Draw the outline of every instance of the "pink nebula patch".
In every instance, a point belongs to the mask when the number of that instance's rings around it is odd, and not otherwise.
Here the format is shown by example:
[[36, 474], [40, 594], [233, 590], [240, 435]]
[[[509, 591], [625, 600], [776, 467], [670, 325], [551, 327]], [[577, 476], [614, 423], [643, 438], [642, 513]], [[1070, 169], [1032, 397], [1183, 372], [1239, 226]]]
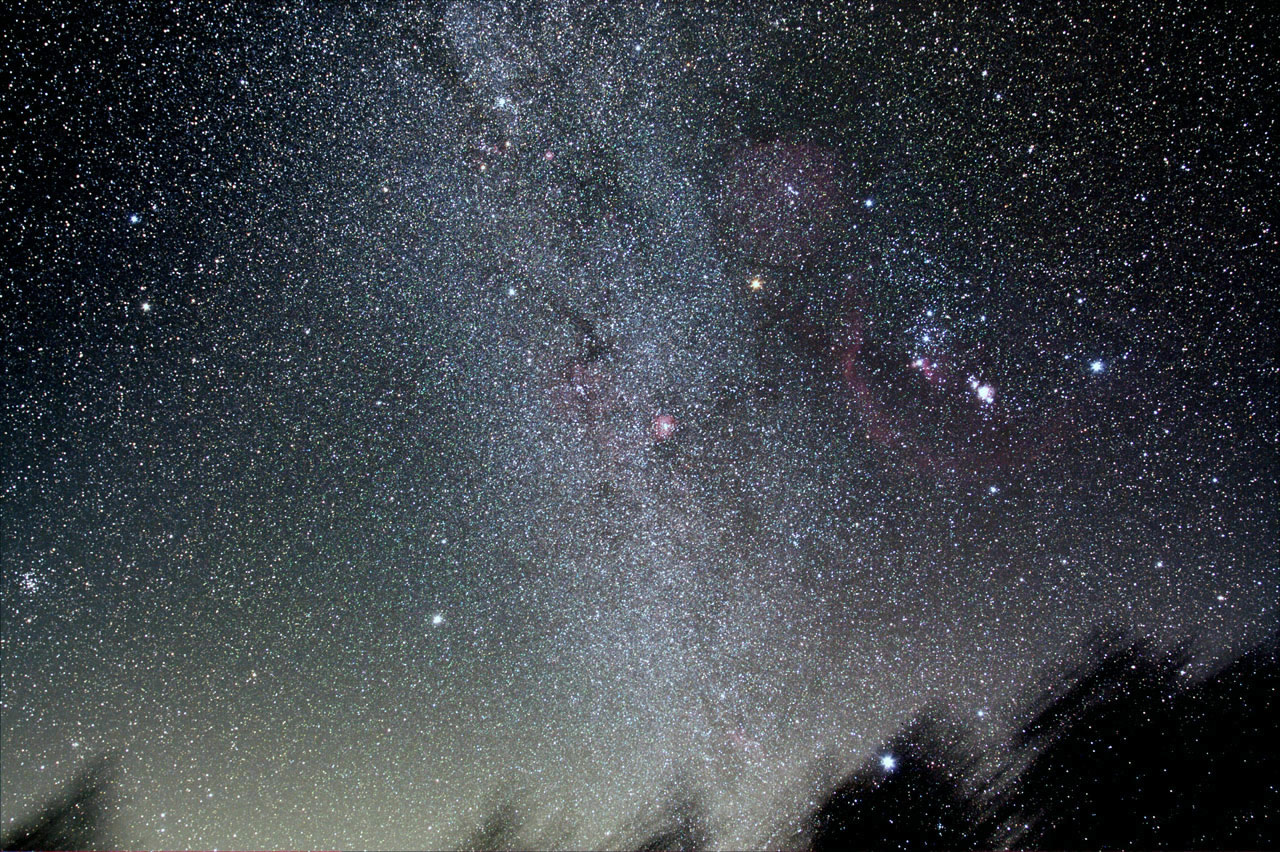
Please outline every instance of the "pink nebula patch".
[[654, 416], [651, 427], [651, 434], [655, 442], [661, 442], [671, 437], [678, 429], [678, 424], [673, 415], [662, 413]]

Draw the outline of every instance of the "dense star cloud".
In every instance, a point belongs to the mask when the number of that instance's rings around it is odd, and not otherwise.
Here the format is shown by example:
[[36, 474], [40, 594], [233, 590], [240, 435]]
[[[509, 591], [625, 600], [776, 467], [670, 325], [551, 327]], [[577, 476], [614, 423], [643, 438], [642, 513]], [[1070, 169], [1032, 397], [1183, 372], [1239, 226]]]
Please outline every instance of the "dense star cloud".
[[891, 757], [875, 750], [927, 706], [946, 706], [982, 740], [1005, 737], [1036, 678], [1100, 624], [1169, 644], [1191, 636], [1201, 671], [1274, 629], [1277, 619], [1274, 102], [1260, 10], [1207, 11], [1178, 3], [934, 11], [897, 3], [403, 2], [377, 3], [44, 5], [20, 7], [7, 55], [1, 201], [7, 221], [0, 522], [3, 526], [2, 830], [18, 824], [94, 758], [110, 753], [119, 789], [112, 808], [124, 846], [433, 848], [501, 844], [612, 848], [647, 842], [749, 847], [782, 842], [849, 769]]

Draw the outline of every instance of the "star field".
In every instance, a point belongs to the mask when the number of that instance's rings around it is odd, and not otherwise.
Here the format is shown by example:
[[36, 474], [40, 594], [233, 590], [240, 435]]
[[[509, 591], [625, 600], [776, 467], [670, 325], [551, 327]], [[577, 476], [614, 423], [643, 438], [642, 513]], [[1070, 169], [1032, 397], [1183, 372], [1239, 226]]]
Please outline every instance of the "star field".
[[871, 757], [890, 773], [899, 762], [881, 743], [923, 706], [943, 704], [981, 738], [998, 738], [1039, 677], [1096, 626], [1193, 643], [1205, 667], [1275, 628], [1277, 617], [1275, 101], [1264, 16], [1253, 6], [1207, 11], [1195, 4], [996, 6], [958, 12], [893, 3], [310, 2], [19, 6], [6, 57], [0, 203], [6, 221], [4, 402], [0, 422], [2, 828], [30, 814], [95, 754], [118, 756], [121, 843], [148, 848], [451, 848], [503, 802], [516, 802], [528, 846], [623, 848], [686, 789], [707, 801], [713, 846], [776, 846], [838, 771]]

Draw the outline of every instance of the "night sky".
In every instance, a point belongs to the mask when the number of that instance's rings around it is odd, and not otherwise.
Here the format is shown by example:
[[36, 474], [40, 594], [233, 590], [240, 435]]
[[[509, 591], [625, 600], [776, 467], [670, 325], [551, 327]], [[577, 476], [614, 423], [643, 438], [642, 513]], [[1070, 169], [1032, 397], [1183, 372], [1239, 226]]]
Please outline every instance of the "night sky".
[[31, 813], [97, 754], [118, 756], [121, 842], [147, 847], [449, 847], [503, 801], [522, 801], [532, 843], [616, 846], [681, 789], [706, 798], [717, 845], [763, 845], [805, 813], [831, 771], [859, 763], [924, 705], [943, 705], [980, 737], [998, 735], [1045, 675], [1097, 626], [1195, 643], [1206, 665], [1274, 628], [1278, 595], [1276, 213], [1274, 21], [1252, 6], [1217, 12], [1173, 0], [1127, 5], [986, 3], [964, 14], [897, 2], [284, 2], [269, 4], [19, 2], [1, 61], [4, 377], [0, 424], [3, 614], [2, 829]]

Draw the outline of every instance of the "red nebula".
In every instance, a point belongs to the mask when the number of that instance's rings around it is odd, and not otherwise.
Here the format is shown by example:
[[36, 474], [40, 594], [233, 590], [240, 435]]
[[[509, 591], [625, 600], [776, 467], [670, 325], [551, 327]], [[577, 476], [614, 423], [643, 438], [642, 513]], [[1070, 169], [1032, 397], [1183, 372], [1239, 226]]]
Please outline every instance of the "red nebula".
[[669, 414], [662, 413], [655, 416], [652, 422], [651, 429], [651, 434], [655, 442], [661, 442], [669, 438], [674, 435], [678, 428], [678, 424], [675, 418]]
[[900, 453], [920, 471], [972, 477], [1029, 464], [1060, 437], [1071, 421], [1070, 411], [1058, 408], [1051, 417], [1030, 418], [1002, 404], [998, 396], [983, 394], [978, 380], [958, 381], [965, 371], [956, 372], [957, 364], [921, 356], [913, 357], [902, 347], [873, 337], [867, 306], [851, 285], [845, 299], [843, 323], [832, 344], [848, 399], [868, 439]]

